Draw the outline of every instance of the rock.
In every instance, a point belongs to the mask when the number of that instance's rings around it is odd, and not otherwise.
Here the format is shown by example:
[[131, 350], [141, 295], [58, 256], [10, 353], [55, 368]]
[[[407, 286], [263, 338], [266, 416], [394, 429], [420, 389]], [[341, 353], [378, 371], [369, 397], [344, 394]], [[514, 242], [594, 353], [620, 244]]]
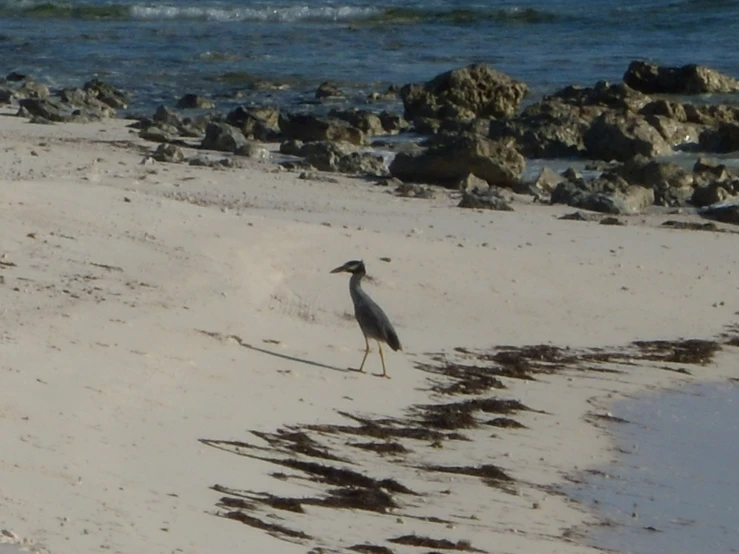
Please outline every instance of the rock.
[[585, 152], [583, 136], [590, 126], [593, 119], [602, 113], [602, 108], [586, 107], [571, 105], [556, 99], [548, 99], [528, 107], [517, 118], [491, 121], [487, 134], [492, 139], [502, 139], [508, 137], [515, 138], [525, 156], [533, 158], [550, 158], [582, 156]]
[[11, 82], [19, 82], [24, 80], [28, 77], [26, 75], [15, 71], [10, 72], [5, 78], [6, 81]]
[[182, 118], [176, 113], [161, 104], [155, 111], [152, 117], [152, 120], [157, 123], [163, 123], [177, 129], [181, 127], [183, 123]]
[[240, 156], [248, 157], [248, 158], [265, 160], [270, 158], [270, 152], [264, 147], [252, 141], [248, 141], [235, 149], [234, 153]]
[[22, 98], [27, 98], [44, 99], [50, 97], [50, 91], [46, 85], [29, 80], [25, 80], [21, 86], [16, 90], [16, 95]]
[[166, 143], [173, 142], [177, 139], [178, 133], [177, 129], [163, 123], [157, 126], [150, 126], [144, 129], [139, 132], [139, 137], [145, 140], [155, 142]]
[[601, 219], [600, 218], [599, 224], [603, 225], [618, 226], [622, 226], [626, 225], [624, 222], [615, 217], [609, 216], [610, 217], [605, 217]]
[[280, 113], [279, 108], [273, 107], [248, 108], [242, 107], [237, 107], [226, 116], [226, 121], [231, 125], [239, 129], [247, 137], [264, 142], [268, 142], [278, 140], [280, 135], [279, 120]]
[[541, 171], [535, 182], [535, 186], [539, 189], [544, 191], [550, 193], [561, 183], [562, 183], [568, 180], [566, 178], [558, 174], [548, 167], [544, 167]]
[[65, 88], [59, 92], [58, 97], [64, 103], [79, 109], [80, 120], [97, 120], [106, 118], [115, 117], [116, 113], [115, 109], [97, 99], [95, 96], [81, 88]]
[[723, 183], [732, 179], [733, 175], [729, 170], [726, 165], [722, 164], [715, 160], [703, 157], [698, 158], [693, 167], [693, 171], [694, 181], [697, 186], [704, 186], [714, 182]]
[[338, 179], [328, 176], [314, 172], [305, 171], [298, 174], [298, 179], [314, 181], [328, 183], [337, 183], [340, 181]]
[[726, 93], [739, 92], [739, 84], [738, 80], [707, 67], [693, 64], [680, 67], [664, 67], [641, 61], [632, 61], [622, 79], [626, 84], [635, 89], [648, 94], [687, 94]]
[[560, 216], [558, 219], [560, 220], [583, 221], [588, 221], [590, 220], [586, 215], [581, 212], [577, 211], [578, 212], [574, 212]]
[[329, 111], [329, 117], [333, 117], [347, 122], [352, 126], [360, 130], [367, 136], [382, 135], [385, 131], [382, 121], [379, 116], [367, 110], [349, 109], [351, 110], [334, 110]]
[[474, 191], [480, 193], [487, 191], [490, 187], [486, 181], [472, 174], [468, 174], [465, 178], [461, 179], [455, 188], [464, 192], [472, 192]]
[[725, 204], [727, 205], [709, 206], [699, 211], [700, 215], [706, 218], [725, 223], [733, 224], [735, 225], [739, 224], [739, 204]]
[[278, 151], [282, 154], [296, 156], [301, 156], [301, 150], [304, 144], [302, 141], [294, 139], [289, 139], [282, 142]]
[[322, 117], [310, 114], [279, 114], [279, 127], [285, 138], [293, 138], [307, 142], [312, 141], [342, 141], [357, 145], [365, 144], [365, 137], [363, 132], [345, 122], [334, 118]]
[[347, 148], [338, 143], [327, 141], [305, 143], [300, 149], [299, 155], [303, 156], [306, 162], [320, 171], [340, 172], [351, 174], [358, 174], [374, 176], [387, 176], [387, 171], [384, 160], [380, 157], [369, 152], [348, 152]]
[[656, 129], [668, 145], [673, 148], [688, 145], [694, 145], [699, 143], [701, 132], [699, 126], [691, 123], [682, 123], [664, 116], [654, 115], [645, 115], [645, 121]]
[[427, 151], [420, 153], [409, 153], [401, 152], [396, 155], [389, 167], [391, 175], [404, 181], [433, 183], [449, 187], [456, 187], [460, 180], [472, 174], [486, 181], [491, 185], [511, 187], [517, 183], [524, 169], [525, 163], [523, 156], [507, 143], [496, 141], [477, 135], [463, 135], [459, 136], [441, 136], [436, 138]]
[[160, 144], [152, 155], [155, 160], [161, 162], [178, 163], [184, 161], [185, 157], [181, 149], [177, 146], [170, 144]]
[[624, 84], [611, 84], [605, 81], [599, 81], [592, 87], [567, 86], [551, 95], [547, 100], [557, 100], [574, 106], [589, 107], [596, 107], [633, 112], [638, 112], [651, 101], [650, 97]]
[[406, 119], [399, 115], [391, 113], [387, 111], [383, 111], [378, 114], [385, 133], [390, 134], [395, 134], [407, 130], [410, 126], [409, 122]]
[[607, 111], [593, 121], [589, 129], [585, 133], [583, 138], [588, 157], [596, 159], [625, 161], [639, 155], [651, 158], [671, 151], [670, 147], [656, 129], [650, 125], [640, 116], [629, 113], [620, 113], [612, 111]]
[[246, 139], [241, 131], [226, 123], [222, 123], [212, 122], [207, 126], [205, 136], [201, 144], [201, 148], [205, 149], [228, 152], [233, 152], [246, 145]]
[[739, 151], [739, 123], [729, 123], [721, 122], [716, 129], [707, 129], [699, 136], [699, 144], [704, 151], [720, 153], [727, 153]]
[[725, 187], [723, 183], [717, 182], [713, 182], [706, 185], [696, 187], [693, 192], [690, 202], [697, 207], [703, 207], [708, 206], [722, 202], [726, 200], [731, 196], [731, 192]]
[[404, 105], [406, 119], [412, 120], [418, 117], [468, 119], [479, 117], [499, 118], [512, 116], [529, 90], [525, 84], [482, 64], [475, 64], [443, 73], [424, 84], [408, 84], [401, 88], [400, 95]]
[[15, 97], [15, 92], [7, 87], [0, 85], [0, 104], [5, 105], [10, 104]]
[[49, 98], [39, 99], [41, 98], [22, 98], [19, 100], [20, 110], [19, 115], [31, 116], [38, 117], [53, 122], [67, 122], [74, 121], [73, 108], [57, 99]]
[[636, 157], [609, 171], [623, 178], [630, 184], [639, 185], [650, 188], [664, 184], [674, 188], [692, 187], [694, 183], [693, 174], [675, 163], [659, 162], [641, 157]]
[[315, 93], [315, 97], [319, 99], [335, 97], [343, 97], [345, 96], [343, 92], [338, 85], [329, 81], [327, 81], [320, 84]]
[[83, 88], [92, 96], [114, 109], [125, 109], [128, 105], [128, 95], [122, 91], [98, 79], [92, 79], [84, 84]]
[[199, 95], [189, 93], [182, 96], [177, 102], [175, 107], [178, 109], [211, 109], [215, 107], [215, 105], [211, 100]]
[[639, 213], [654, 203], [654, 191], [645, 187], [630, 185], [620, 177], [616, 175], [605, 174], [601, 177], [588, 182], [582, 180], [561, 182], [552, 193], [550, 201], [553, 204], [565, 204], [581, 209], [617, 215]]
[[430, 199], [434, 199], [439, 196], [439, 192], [435, 189], [431, 187], [414, 183], [404, 183], [401, 181], [396, 187], [394, 193], [399, 196], [409, 198]]
[[513, 208], [507, 203], [508, 202], [492, 189], [485, 193], [471, 192], [464, 192], [462, 198], [457, 207], [476, 209], [486, 209], [502, 211], [513, 211]]

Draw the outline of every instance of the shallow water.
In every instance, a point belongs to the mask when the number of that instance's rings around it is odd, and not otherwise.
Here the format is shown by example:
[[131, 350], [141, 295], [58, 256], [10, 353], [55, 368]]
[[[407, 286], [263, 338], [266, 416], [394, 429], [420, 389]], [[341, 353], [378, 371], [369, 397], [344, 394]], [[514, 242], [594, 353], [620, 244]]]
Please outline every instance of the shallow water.
[[594, 545], [619, 552], [637, 554], [693, 554], [701, 552], [719, 554], [739, 552], [739, 384], [690, 385], [681, 390], [616, 404], [611, 413], [630, 422], [613, 425], [616, 443], [625, 453], [617, 463], [602, 469], [608, 477], [590, 476], [587, 484], [577, 488], [573, 496], [588, 505], [614, 525], [594, 529], [589, 539]]
[[[358, 98], [370, 91], [428, 79], [441, 72], [474, 62], [485, 62], [529, 84], [534, 97], [568, 84], [591, 85], [598, 80], [619, 81], [631, 60], [647, 58], [665, 65], [702, 63], [739, 76], [736, 38], [739, 34], [739, 2], [735, 0], [516, 0], [379, 0], [163, 0], [0, 0], [0, 54], [5, 62], [0, 72], [15, 70], [59, 86], [78, 85], [95, 75], [136, 93], [134, 107], [149, 109], [160, 103], [170, 104], [184, 92], [213, 95], [225, 102], [238, 95], [238, 102], [265, 101], [294, 106], [311, 95], [321, 80], [333, 79]], [[262, 87], [265, 80], [288, 86], [278, 90]]]

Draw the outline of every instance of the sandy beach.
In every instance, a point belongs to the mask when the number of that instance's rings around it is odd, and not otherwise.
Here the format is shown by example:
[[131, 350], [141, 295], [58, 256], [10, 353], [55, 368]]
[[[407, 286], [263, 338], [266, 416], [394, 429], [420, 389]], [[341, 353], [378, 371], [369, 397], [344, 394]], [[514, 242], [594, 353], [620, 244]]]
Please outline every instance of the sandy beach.
[[[711, 363], [689, 363], [689, 374], [678, 371], [685, 364], [643, 354], [561, 363], [561, 369], [524, 379], [499, 376], [503, 387], [476, 395], [447, 395], [431, 390], [436, 375], [420, 368], [447, 360], [483, 366], [483, 358], [461, 353], [546, 344], [578, 354], [597, 347], [625, 353], [634, 340], [715, 339], [738, 319], [736, 234], [662, 228], [666, 215], [624, 217], [625, 227], [557, 219], [573, 208], [517, 202], [512, 213], [460, 209], [451, 191], [431, 200], [403, 198], [367, 181], [332, 175], [336, 182], [305, 180], [266, 161], [237, 158], [237, 167], [221, 169], [154, 162], [146, 157], [156, 145], [140, 140], [123, 119], [88, 124], [34, 125], [5, 109], [0, 116], [0, 399], [0, 525], [8, 540], [50, 553], [343, 552], [362, 544], [365, 552], [411, 553], [447, 549], [536, 554], [596, 552], [582, 543], [581, 531], [598, 519], [555, 491], [564, 479], [617, 456], [599, 419], [611, 400], [691, 382], [735, 377], [737, 355], [724, 343]], [[522, 428], [470, 425], [456, 431], [465, 437], [377, 439], [404, 449], [385, 455], [352, 445], [369, 439], [319, 426], [358, 425], [350, 416], [408, 422], [410, 407], [479, 397], [519, 401], [526, 407], [510, 415]], [[370, 278], [364, 288], [387, 311], [403, 343], [403, 352], [385, 352], [391, 380], [370, 375], [381, 370], [376, 351], [368, 358], [365, 375], [347, 369], [360, 363], [365, 343], [353, 317], [347, 275], [328, 272], [350, 259], [364, 259]], [[314, 479], [297, 463], [319, 463], [402, 485], [388, 510], [346, 509], [319, 503], [337, 484]], [[332, 457], [316, 458], [271, 438], [298, 429]], [[498, 466], [512, 481], [490, 487], [475, 475], [425, 469]], [[249, 525], [223, 515], [236, 509], [219, 503], [224, 496], [243, 499]], [[262, 502], [270, 498], [309, 499], [298, 512]], [[390, 540], [410, 536], [450, 541], [415, 545]]]

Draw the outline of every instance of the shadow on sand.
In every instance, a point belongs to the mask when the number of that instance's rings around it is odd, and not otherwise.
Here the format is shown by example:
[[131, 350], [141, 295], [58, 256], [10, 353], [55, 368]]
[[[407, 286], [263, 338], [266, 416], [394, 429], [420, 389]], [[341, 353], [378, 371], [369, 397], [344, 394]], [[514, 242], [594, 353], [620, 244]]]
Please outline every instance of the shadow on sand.
[[226, 335], [221, 333], [202, 330], [197, 331], [210, 337], [215, 338], [220, 340], [231, 339], [238, 343], [242, 347], [258, 352], [290, 361], [321, 368], [328, 369], [335, 371], [346, 372], [357, 372], [358, 370], [350, 368], [343, 368], [326, 364], [308, 359], [289, 355], [253, 345], [246, 342], [237, 335]]

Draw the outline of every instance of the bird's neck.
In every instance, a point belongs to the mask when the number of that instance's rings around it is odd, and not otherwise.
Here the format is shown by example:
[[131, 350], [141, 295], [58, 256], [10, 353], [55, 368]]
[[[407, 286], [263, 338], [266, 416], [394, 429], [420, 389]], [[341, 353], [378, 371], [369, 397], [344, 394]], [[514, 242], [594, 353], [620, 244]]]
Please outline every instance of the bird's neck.
[[351, 275], [349, 286], [350, 292], [353, 296], [358, 293], [362, 290], [361, 285], [361, 281], [364, 276], [364, 273], [355, 273]]

